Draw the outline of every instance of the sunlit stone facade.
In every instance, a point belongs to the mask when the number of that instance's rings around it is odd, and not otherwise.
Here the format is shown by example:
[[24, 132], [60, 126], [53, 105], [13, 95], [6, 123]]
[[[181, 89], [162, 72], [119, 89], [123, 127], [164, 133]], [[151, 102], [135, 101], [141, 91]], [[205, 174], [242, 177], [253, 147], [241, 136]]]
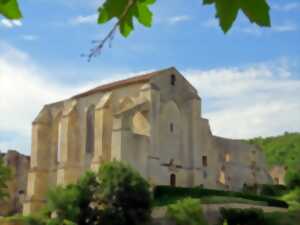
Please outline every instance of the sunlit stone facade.
[[[267, 183], [272, 182], [265, 166], [265, 161], [261, 151], [254, 146], [237, 140], [231, 140], [212, 136], [208, 120], [202, 117], [201, 108], [201, 100], [195, 88], [174, 68], [164, 70], [101, 86], [63, 101], [44, 106], [32, 125], [32, 141], [31, 168], [28, 178], [27, 198], [24, 207], [24, 213], [33, 212], [44, 204], [45, 194], [49, 188], [58, 185], [65, 185], [74, 182], [88, 169], [96, 170], [104, 161], [119, 160], [127, 162], [136, 168], [152, 185], [200, 186], [211, 188], [237, 190], [242, 188], [244, 184]], [[232, 121], [232, 126], [239, 126]]]

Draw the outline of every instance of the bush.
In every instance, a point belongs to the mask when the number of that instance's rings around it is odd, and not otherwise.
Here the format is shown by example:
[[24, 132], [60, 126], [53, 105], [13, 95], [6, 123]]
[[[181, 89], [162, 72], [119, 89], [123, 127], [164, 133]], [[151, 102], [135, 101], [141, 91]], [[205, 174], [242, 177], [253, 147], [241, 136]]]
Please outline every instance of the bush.
[[249, 194], [238, 192], [225, 191], [209, 189], [200, 188], [194, 187], [196, 188], [173, 187], [167, 186], [156, 186], [154, 190], [154, 197], [156, 201], [161, 201], [159, 200], [166, 201], [166, 203], [168, 199], [184, 198], [185, 197], [198, 198], [210, 196], [222, 196], [235, 197], [247, 199], [255, 201], [260, 201], [265, 202], [270, 206], [286, 208], [288, 208], [288, 204], [285, 202], [281, 200], [275, 199], [268, 197]]
[[287, 193], [288, 191], [288, 190], [287, 186], [283, 185], [274, 185], [268, 184], [264, 184], [260, 186], [260, 193], [261, 195], [272, 196], [280, 196]]
[[298, 188], [294, 190], [289, 192], [289, 193], [283, 196], [282, 199], [286, 201], [287, 203], [288, 201], [289, 206], [289, 210], [294, 211], [300, 211], [300, 188]]
[[253, 185], [249, 185], [245, 184], [243, 186], [242, 192], [246, 193], [247, 194], [257, 194], [258, 192], [258, 186], [257, 184]]
[[204, 218], [200, 201], [195, 199], [189, 198], [185, 198], [187, 199], [180, 200], [178, 201], [174, 204], [169, 205], [167, 209], [167, 217], [172, 220], [175, 221], [176, 225], [206, 225], [207, 223]]
[[91, 225], [139, 225], [147, 221], [150, 217], [152, 200], [148, 184], [137, 172], [127, 165], [120, 162], [110, 162], [101, 166], [97, 174], [92, 172], [88, 172], [75, 184], [64, 187], [57, 187], [48, 193], [46, 208], [43, 213], [41, 219], [33, 217], [29, 219], [27, 224], [32, 225]]
[[220, 212], [222, 217], [221, 220], [220, 224], [223, 224], [223, 221], [226, 220], [228, 224], [229, 225], [242, 225], [240, 224], [247, 225], [266, 225], [267, 222], [261, 209], [253, 209], [255, 208], [247, 209], [241, 209], [231, 208], [227, 209], [225, 208], [221, 208]]
[[287, 185], [290, 189], [294, 189], [295, 188], [300, 187], [300, 171], [294, 170], [290, 171], [290, 169], [285, 176], [285, 181]]
[[99, 202], [102, 208], [102, 218], [103, 224], [112, 225], [139, 225], [145, 222], [150, 218], [152, 202], [151, 194], [149, 190], [149, 186], [146, 180], [137, 172], [128, 165], [120, 162], [105, 163], [99, 170], [97, 177], [99, 184], [96, 194]]

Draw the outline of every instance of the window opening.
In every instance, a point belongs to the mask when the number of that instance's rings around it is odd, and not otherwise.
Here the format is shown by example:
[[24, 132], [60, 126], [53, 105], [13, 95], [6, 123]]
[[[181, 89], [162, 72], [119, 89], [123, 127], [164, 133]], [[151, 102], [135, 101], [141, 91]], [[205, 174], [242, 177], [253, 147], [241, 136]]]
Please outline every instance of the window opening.
[[176, 185], [176, 175], [175, 174], [171, 174], [170, 179], [170, 185], [173, 187], [177, 186]]
[[173, 73], [171, 76], [171, 85], [174, 86], [176, 82], [176, 77]]
[[207, 162], [207, 156], [203, 156], [202, 159], [202, 163], [203, 167], [207, 167], [208, 163]]

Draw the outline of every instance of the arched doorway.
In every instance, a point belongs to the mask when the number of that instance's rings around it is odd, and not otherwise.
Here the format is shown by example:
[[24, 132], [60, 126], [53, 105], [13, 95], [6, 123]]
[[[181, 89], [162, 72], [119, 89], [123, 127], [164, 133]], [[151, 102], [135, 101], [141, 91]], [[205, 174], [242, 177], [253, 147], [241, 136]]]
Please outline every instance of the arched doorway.
[[170, 185], [173, 187], [177, 186], [176, 185], [176, 175], [175, 174], [171, 174], [170, 179]]

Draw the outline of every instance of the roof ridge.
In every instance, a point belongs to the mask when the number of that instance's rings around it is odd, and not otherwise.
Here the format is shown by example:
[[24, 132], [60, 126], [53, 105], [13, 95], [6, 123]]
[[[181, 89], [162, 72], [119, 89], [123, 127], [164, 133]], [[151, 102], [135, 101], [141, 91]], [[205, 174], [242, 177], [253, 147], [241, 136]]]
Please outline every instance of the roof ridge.
[[162, 75], [162, 73], [173, 70], [177, 71], [178, 70], [174, 67], [171, 67], [164, 69], [147, 73], [135, 76], [125, 79], [119, 80], [109, 83], [98, 86], [89, 90], [76, 95], [70, 98], [73, 99], [84, 97], [100, 92], [104, 92], [112, 90], [116, 88], [117, 88], [130, 85], [132, 84], [141, 83], [148, 81], [152, 78], [159, 75]]

